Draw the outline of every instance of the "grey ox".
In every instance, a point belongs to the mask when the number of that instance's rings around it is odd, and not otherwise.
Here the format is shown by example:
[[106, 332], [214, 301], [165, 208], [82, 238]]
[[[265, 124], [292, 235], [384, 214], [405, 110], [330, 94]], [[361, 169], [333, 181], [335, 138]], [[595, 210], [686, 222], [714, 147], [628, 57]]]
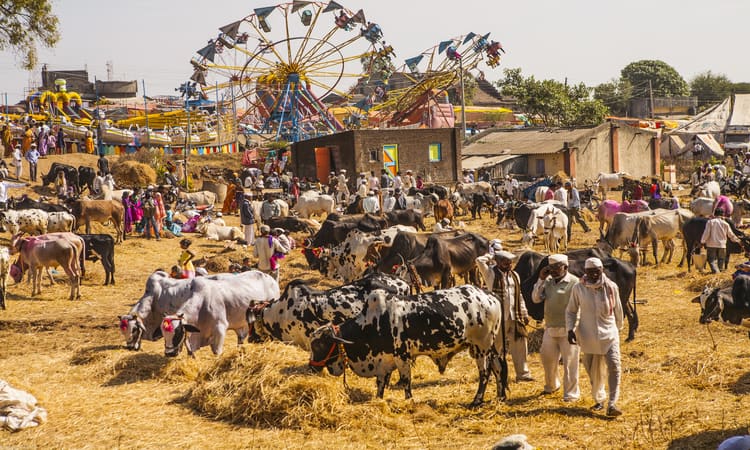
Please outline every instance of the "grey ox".
[[[184, 343], [187, 347], [188, 354], [192, 355], [203, 346], [210, 345], [214, 355], [221, 355], [227, 329], [234, 330], [238, 336], [238, 342], [242, 342], [248, 335], [249, 329], [246, 317], [247, 308], [256, 303], [268, 301], [278, 298], [280, 293], [278, 284], [274, 278], [259, 271], [249, 271], [238, 274], [233, 278], [213, 280], [200, 277], [192, 279], [190, 288], [193, 293], [174, 315], [168, 315], [161, 322], [160, 330], [165, 340], [165, 355], [172, 357], [179, 354]], [[187, 333], [192, 333], [188, 338]]]

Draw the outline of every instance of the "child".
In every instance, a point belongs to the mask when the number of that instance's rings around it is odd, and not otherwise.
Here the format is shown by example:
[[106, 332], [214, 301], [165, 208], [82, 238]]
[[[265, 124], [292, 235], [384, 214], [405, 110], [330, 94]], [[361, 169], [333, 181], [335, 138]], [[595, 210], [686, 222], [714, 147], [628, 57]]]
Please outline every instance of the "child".
[[180, 241], [180, 246], [183, 251], [182, 252], [178, 260], [178, 263], [182, 269], [183, 278], [191, 278], [195, 277], [195, 269], [192, 261], [195, 257], [195, 255], [189, 248], [193, 242], [189, 239], [185, 238]]

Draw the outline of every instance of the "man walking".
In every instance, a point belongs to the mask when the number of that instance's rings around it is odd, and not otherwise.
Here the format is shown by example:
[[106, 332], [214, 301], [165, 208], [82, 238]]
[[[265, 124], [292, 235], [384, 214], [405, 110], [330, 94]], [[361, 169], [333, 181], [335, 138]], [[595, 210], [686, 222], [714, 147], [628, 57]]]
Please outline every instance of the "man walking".
[[279, 261], [287, 252], [277, 239], [270, 234], [270, 227], [263, 224], [260, 228], [261, 236], [256, 240], [254, 248], [254, 256], [258, 258], [258, 269], [274, 277], [278, 283], [279, 279]]
[[109, 169], [109, 165], [108, 161], [104, 155], [103, 151], [98, 158], [97, 163], [97, 167], [102, 174], [102, 176], [105, 176], [110, 173]]
[[583, 364], [589, 376], [595, 404], [591, 409], [598, 411], [603, 409], [603, 404], [607, 396], [604, 385], [605, 374], [603, 366], [606, 362], [609, 393], [607, 416], [614, 417], [619, 416], [623, 413], [616, 405], [620, 392], [621, 368], [619, 333], [623, 323], [623, 312], [617, 285], [603, 274], [603, 264], [599, 258], [590, 258], [585, 261], [584, 268], [585, 276], [573, 287], [566, 311], [566, 324], [568, 331], [568, 342], [572, 345], [580, 345], [580, 350], [584, 353]]
[[527, 363], [527, 339], [528, 335], [525, 326], [529, 322], [528, 313], [523, 299], [521, 295], [521, 284], [518, 274], [511, 269], [512, 262], [515, 258], [515, 254], [505, 251], [499, 251], [494, 254], [496, 264], [493, 270], [494, 275], [493, 292], [501, 301], [503, 308], [506, 342], [509, 342], [509, 347], [516, 374], [516, 382], [533, 381]]
[[29, 182], [36, 182], [37, 174], [37, 166], [40, 155], [36, 144], [32, 143], [30, 149], [25, 156], [29, 164]]
[[728, 223], [723, 219], [724, 211], [722, 208], [717, 208], [713, 216], [706, 224], [701, 240], [701, 244], [707, 248], [707, 260], [713, 273], [717, 273], [726, 269], [728, 261], [726, 250], [726, 243], [728, 238], [739, 244], [741, 240], [733, 233]]
[[563, 365], [563, 402], [575, 402], [580, 398], [579, 381], [579, 350], [578, 346], [570, 344], [567, 339], [565, 312], [574, 286], [579, 281], [577, 277], [568, 272], [568, 257], [563, 254], [554, 254], [549, 256], [549, 265], [540, 271], [539, 279], [535, 285], [532, 294], [532, 300], [535, 304], [544, 302], [544, 311], [545, 329], [540, 350], [540, 354], [545, 373], [544, 394], [550, 394], [559, 390], [558, 365], [561, 358]]
[[241, 223], [243, 226], [244, 235], [247, 245], [255, 245], [255, 227], [256, 221], [251, 202], [247, 197], [244, 197], [240, 207], [240, 215]]
[[589, 232], [590, 229], [582, 217], [580, 212], [581, 208], [581, 204], [579, 191], [574, 187], [570, 181], [566, 181], [565, 187], [568, 191], [568, 201], [567, 205], [569, 214], [571, 220], [580, 224], [585, 232]]

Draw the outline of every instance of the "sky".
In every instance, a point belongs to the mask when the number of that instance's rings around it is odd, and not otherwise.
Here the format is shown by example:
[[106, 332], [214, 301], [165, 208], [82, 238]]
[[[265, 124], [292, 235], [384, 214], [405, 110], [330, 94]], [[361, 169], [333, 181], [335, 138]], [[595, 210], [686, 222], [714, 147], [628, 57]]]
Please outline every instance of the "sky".
[[[468, 33], [491, 33], [491, 38], [501, 42], [506, 52], [497, 70], [480, 65], [489, 82], [502, 78], [502, 69], [520, 67], [526, 75], [592, 86], [619, 77], [620, 70], [631, 62], [643, 59], [660, 59], [671, 65], [688, 81], [697, 74], [709, 70], [727, 75], [733, 82], [750, 81], [750, 57], [745, 47], [750, 1], [732, 0], [662, 2], [635, 0], [620, 2], [586, 0], [513, 2], [481, 0], [337, 0], [352, 11], [363, 9], [368, 20], [380, 24], [386, 41], [396, 49], [397, 67], [404, 58], [416, 55], [446, 39]], [[138, 80], [141, 95], [141, 81], [145, 80], [147, 95], [174, 95], [174, 89], [193, 73], [189, 61], [207, 40], [218, 35], [218, 28], [252, 14], [254, 8], [276, 5], [266, 1], [128, 0], [52, 0], [53, 10], [60, 20], [61, 39], [54, 49], [41, 48], [38, 60], [53, 70], [89, 69], [90, 78], [107, 79], [106, 62], [112, 61], [115, 80]], [[10, 104], [19, 101], [30, 80], [40, 80], [39, 68], [31, 73], [21, 69], [14, 54], [0, 51], [0, 96], [7, 92]], [[283, 31], [283, 27], [273, 27], [273, 38]]]

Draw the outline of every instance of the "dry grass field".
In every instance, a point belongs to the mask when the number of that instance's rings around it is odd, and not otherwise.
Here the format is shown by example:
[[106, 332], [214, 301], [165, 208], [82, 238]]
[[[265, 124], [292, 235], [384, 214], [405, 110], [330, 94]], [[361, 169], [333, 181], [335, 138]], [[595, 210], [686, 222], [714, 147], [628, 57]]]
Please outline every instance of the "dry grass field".
[[[50, 287], [45, 280], [41, 295], [31, 299], [28, 284], [10, 285], [8, 311], [0, 311], [0, 378], [35, 395], [48, 412], [47, 424], [13, 434], [0, 430], [0, 448], [436, 448], [488, 448], [502, 436], [523, 432], [534, 446], [545, 449], [655, 448], [694, 449], [714, 448], [726, 437], [749, 432], [750, 416], [750, 343], [746, 331], [711, 324], [714, 346], [706, 326], [698, 325], [699, 307], [689, 301], [707, 284], [729, 279], [728, 273], [716, 277], [688, 272], [673, 265], [640, 267], [638, 277], [640, 327], [635, 342], [622, 344], [624, 374], [620, 406], [625, 415], [613, 420], [589, 410], [592, 402], [585, 372], [581, 367], [582, 399], [578, 404], [562, 403], [561, 394], [541, 397], [543, 373], [538, 354], [530, 355], [532, 374], [538, 381], [512, 385], [508, 403], [495, 400], [494, 383], [489, 387], [483, 408], [466, 409], [476, 389], [477, 369], [467, 354], [456, 356], [442, 377], [430, 361], [420, 357], [414, 369], [414, 400], [405, 401], [401, 389], [388, 389], [384, 400], [374, 399], [375, 381], [347, 373], [347, 389], [341, 378], [306, 373], [307, 353], [284, 344], [246, 344], [238, 351], [233, 335], [227, 339], [224, 356], [217, 358], [203, 348], [194, 360], [183, 354], [174, 360], [163, 357], [163, 341], [145, 343], [141, 352], [125, 351], [117, 326], [117, 315], [126, 313], [142, 292], [146, 277], [155, 269], [173, 266], [179, 254], [177, 239], [147, 240], [135, 236], [116, 247], [116, 286], [104, 288], [102, 265], [88, 263], [80, 301], [68, 301], [64, 283]], [[309, 270], [301, 254], [295, 252], [283, 261], [282, 282], [300, 277], [324, 288], [336, 284]], [[520, 246], [520, 233], [497, 229], [490, 219], [466, 221], [468, 229], [501, 238], [511, 250]], [[246, 250], [225, 250], [225, 245], [195, 237], [193, 247], [198, 256], [219, 254], [240, 261]], [[52, 160], [95, 165], [95, 158], [86, 154], [44, 159], [41, 174]], [[595, 233], [583, 234], [576, 225], [571, 248], [585, 247], [594, 243]], [[8, 233], [0, 235], [0, 244], [7, 245]], [[238, 224], [238, 218], [231, 215], [226, 222]]]

